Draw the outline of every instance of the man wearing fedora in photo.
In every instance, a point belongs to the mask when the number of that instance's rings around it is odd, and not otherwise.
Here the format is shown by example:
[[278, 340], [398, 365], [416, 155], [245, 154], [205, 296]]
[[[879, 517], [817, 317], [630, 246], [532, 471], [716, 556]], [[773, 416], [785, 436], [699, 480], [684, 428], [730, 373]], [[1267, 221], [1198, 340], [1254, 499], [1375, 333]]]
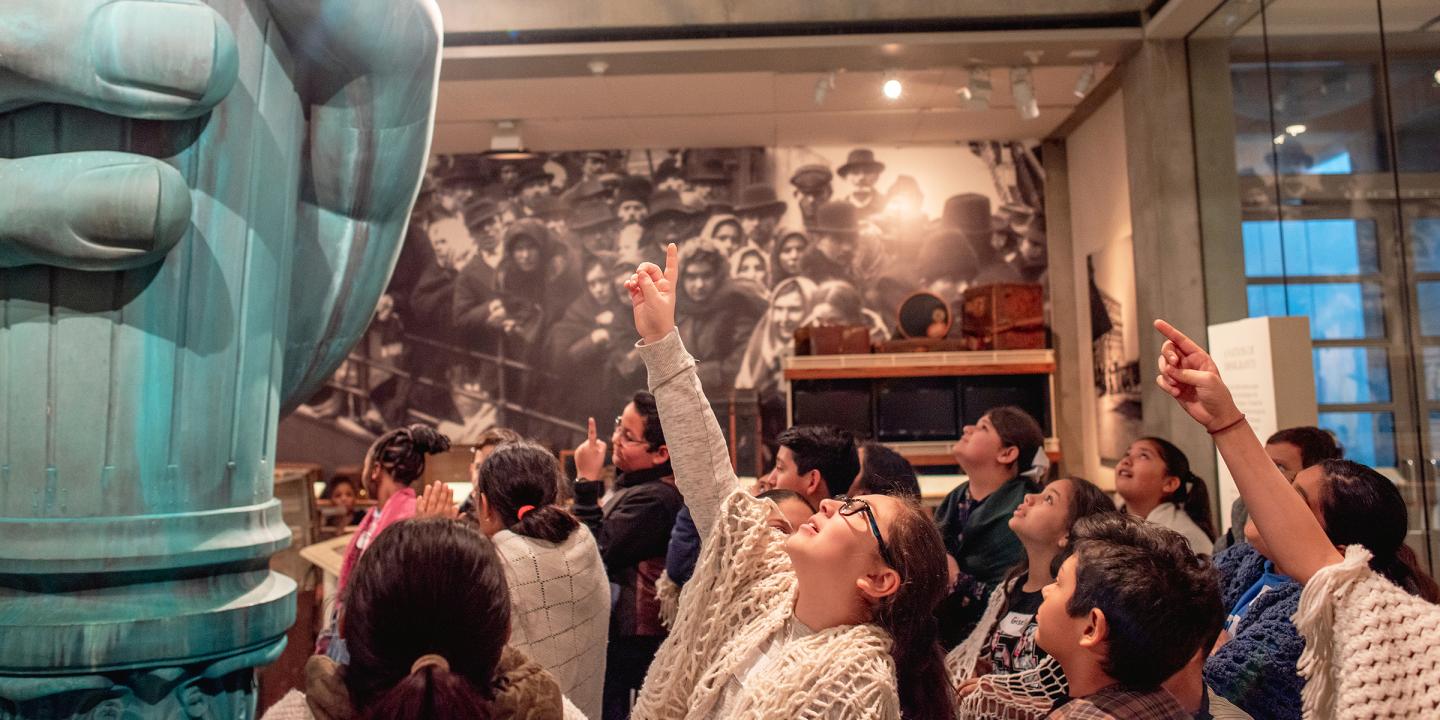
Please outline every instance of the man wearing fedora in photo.
[[846, 201], [833, 200], [824, 204], [817, 210], [814, 226], [810, 228], [812, 241], [801, 261], [801, 274], [817, 283], [838, 279], [855, 284], [855, 261], [858, 253], [860, 232], [858, 209]]
[[876, 187], [880, 174], [885, 170], [885, 165], [875, 160], [873, 151], [863, 148], [853, 150], [849, 153], [846, 163], [838, 169], [837, 174], [851, 186], [852, 190], [847, 200], [860, 211], [860, 218], [864, 218], [884, 210], [884, 199]]
[[607, 203], [598, 199], [591, 199], [580, 203], [572, 210], [569, 222], [574, 243], [578, 248], [591, 255], [603, 252], [615, 252], [615, 231], [619, 222]]
[[687, 159], [685, 167], [685, 180], [687, 188], [682, 197], [688, 206], [710, 213], [712, 205], [725, 205], [730, 203], [727, 195], [730, 179], [723, 159], [718, 157], [697, 157], [693, 163]]
[[623, 176], [615, 198], [615, 214], [622, 226], [631, 225], [638, 225], [643, 222], [649, 213], [649, 204], [653, 189], [650, 181], [641, 176], [635, 175]]
[[768, 253], [773, 239], [773, 234], [779, 220], [787, 211], [787, 203], [779, 199], [773, 186], [765, 183], [757, 183], [748, 186], [742, 191], [740, 201], [734, 212], [739, 218], [746, 243]]
[[529, 165], [523, 169], [515, 185], [514, 195], [517, 196], [527, 216], [532, 214], [531, 206], [536, 198], [552, 194], [551, 184], [555, 177], [540, 163], [536, 162]]
[[609, 192], [599, 179], [582, 179], [562, 193], [561, 197], [572, 206], [591, 200], [609, 201]]
[[470, 201], [462, 210], [464, 221], [477, 247], [477, 256], [492, 269], [498, 266], [501, 256], [501, 241], [504, 231], [504, 225], [502, 219], [502, 206], [492, 198], [481, 196]]
[[832, 181], [833, 175], [829, 168], [820, 164], [808, 164], [800, 167], [795, 171], [790, 179], [802, 218], [804, 226], [808, 229], [814, 225], [817, 209], [831, 199], [833, 194]]
[[569, 203], [553, 195], [542, 195], [533, 200], [531, 204], [531, 210], [535, 218], [543, 222], [556, 238], [568, 238], [569, 230], [567, 219], [569, 214]]
[[975, 193], [966, 193], [950, 197], [945, 204], [940, 223], [941, 229], [955, 232], [964, 238], [975, 259], [976, 264], [971, 284], [975, 286], [1020, 281], [1020, 276], [995, 249], [992, 237], [997, 229], [996, 220], [991, 211], [991, 200], [986, 196]]
[[657, 258], [663, 262], [665, 246], [672, 242], [680, 246], [697, 235], [705, 220], [705, 213], [682, 202], [680, 196], [671, 191], [658, 191], [651, 199], [649, 214], [643, 222], [645, 236], [641, 244], [642, 259], [653, 261]]

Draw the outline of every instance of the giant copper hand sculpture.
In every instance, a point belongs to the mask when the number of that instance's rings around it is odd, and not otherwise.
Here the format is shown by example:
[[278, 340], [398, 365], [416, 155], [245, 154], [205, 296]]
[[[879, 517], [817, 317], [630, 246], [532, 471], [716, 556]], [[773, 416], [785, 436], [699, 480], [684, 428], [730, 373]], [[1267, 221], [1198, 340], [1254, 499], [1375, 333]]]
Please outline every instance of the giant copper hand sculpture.
[[364, 330], [392, 268], [428, 153], [440, 59], [440, 20], [431, 0], [7, 0], [0, 16], [0, 720], [8, 716], [249, 717], [254, 703], [252, 668], [277, 654], [294, 614], [294, 583], [268, 570], [267, 557], [291, 539], [271, 490], [277, 418], [317, 388]]

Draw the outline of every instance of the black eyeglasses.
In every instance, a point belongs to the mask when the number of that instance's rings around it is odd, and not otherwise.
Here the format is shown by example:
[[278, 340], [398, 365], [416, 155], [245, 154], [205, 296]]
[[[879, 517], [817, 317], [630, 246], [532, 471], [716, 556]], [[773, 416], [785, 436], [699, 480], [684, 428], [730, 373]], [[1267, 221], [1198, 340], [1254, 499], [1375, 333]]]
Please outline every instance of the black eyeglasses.
[[842, 516], [851, 516], [858, 513], [863, 515], [868, 522], [870, 528], [877, 542], [879, 553], [882, 559], [893, 568], [896, 564], [881, 534], [874, 510], [866, 500], [841, 495], [834, 498], [842, 504], [837, 513]]

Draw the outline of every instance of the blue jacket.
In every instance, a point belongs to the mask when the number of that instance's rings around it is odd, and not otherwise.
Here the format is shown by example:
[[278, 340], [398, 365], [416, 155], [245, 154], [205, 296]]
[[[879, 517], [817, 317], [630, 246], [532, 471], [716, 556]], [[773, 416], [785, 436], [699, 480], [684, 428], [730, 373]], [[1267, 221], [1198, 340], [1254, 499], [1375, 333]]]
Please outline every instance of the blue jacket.
[[687, 505], [681, 509], [671, 530], [665, 561], [667, 576], [678, 586], [682, 587], [692, 576], [700, 553], [701, 543], [697, 529]]
[[[1302, 586], [1293, 581], [1271, 589], [1254, 600], [1235, 634], [1205, 663], [1204, 676], [1207, 685], [1258, 720], [1301, 720], [1301, 693], [1304, 683], [1295, 670], [1305, 644], [1290, 620], [1297, 610]], [[1266, 560], [1250, 543], [1232, 545], [1213, 557], [1213, 562], [1221, 574], [1223, 603], [1227, 613], [1264, 573]]]

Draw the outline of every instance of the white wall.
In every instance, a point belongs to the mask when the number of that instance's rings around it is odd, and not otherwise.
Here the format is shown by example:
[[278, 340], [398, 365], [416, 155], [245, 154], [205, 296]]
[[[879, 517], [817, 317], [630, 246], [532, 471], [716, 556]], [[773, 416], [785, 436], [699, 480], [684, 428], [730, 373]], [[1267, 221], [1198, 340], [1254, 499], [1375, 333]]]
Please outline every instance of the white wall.
[[[1117, 91], [1101, 107], [1066, 138], [1069, 200], [1071, 211], [1072, 271], [1076, 302], [1071, 304], [1078, 331], [1075, 340], [1081, 347], [1075, 381], [1080, 389], [1080, 421], [1083, 461], [1070, 464], [1077, 473], [1107, 489], [1113, 488], [1113, 469], [1104, 467], [1100, 460], [1095, 429], [1095, 397], [1093, 389], [1093, 356], [1090, 350], [1091, 329], [1086, 258], [1115, 238], [1132, 235], [1130, 195], [1126, 157], [1125, 123], [1122, 91]], [[1068, 456], [1073, 450], [1065, 448]]]

